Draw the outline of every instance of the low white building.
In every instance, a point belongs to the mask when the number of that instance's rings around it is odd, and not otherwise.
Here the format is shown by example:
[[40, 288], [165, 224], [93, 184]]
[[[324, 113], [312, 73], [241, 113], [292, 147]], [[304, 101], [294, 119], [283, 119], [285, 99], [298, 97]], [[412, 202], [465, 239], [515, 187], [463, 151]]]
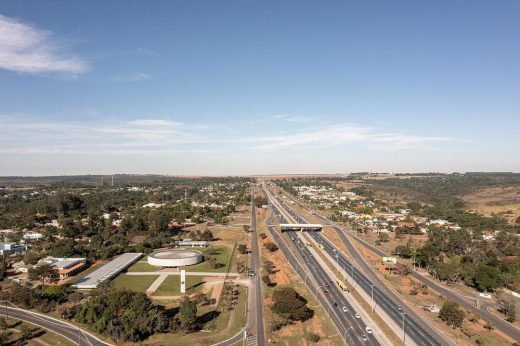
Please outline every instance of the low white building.
[[37, 232], [29, 231], [24, 234], [23, 234], [22, 238], [27, 241], [38, 241], [43, 239], [46, 237], [42, 234]]

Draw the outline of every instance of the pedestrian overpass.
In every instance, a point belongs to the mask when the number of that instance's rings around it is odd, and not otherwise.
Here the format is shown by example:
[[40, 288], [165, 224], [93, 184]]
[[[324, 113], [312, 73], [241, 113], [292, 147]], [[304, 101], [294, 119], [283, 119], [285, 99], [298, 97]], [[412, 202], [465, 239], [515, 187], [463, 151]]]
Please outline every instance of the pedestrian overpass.
[[284, 224], [280, 224], [280, 227], [282, 232], [288, 230], [297, 230], [304, 231], [302, 230], [317, 231], [321, 231], [324, 227], [320, 224], [294, 224], [282, 223]]

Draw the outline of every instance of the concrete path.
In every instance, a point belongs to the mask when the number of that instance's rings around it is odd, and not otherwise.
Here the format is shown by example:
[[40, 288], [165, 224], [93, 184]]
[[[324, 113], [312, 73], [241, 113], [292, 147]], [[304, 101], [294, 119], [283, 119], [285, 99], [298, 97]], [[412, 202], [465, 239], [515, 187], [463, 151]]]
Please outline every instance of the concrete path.
[[149, 294], [153, 294], [164, 281], [168, 276], [168, 274], [161, 274], [149, 287], [146, 291], [146, 294], [151, 295]]
[[[219, 277], [232, 276], [239, 276], [239, 274], [237, 273], [232, 273], [226, 274], [226, 273], [204, 272], [186, 272], [186, 276], [215, 276]], [[173, 275], [180, 275], [180, 272], [128, 272], [124, 275], [135, 275], [139, 276], [146, 275], [160, 275], [158, 276], [166, 275], [164, 276]]]

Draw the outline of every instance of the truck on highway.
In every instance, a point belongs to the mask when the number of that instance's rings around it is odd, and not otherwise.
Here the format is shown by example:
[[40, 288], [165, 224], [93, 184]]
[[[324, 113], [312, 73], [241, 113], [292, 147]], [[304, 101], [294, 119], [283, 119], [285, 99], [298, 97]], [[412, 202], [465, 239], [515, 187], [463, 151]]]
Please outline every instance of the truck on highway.
[[338, 286], [343, 292], [348, 293], [349, 291], [349, 290], [345, 283], [344, 284], [341, 280], [337, 280], [336, 282]]

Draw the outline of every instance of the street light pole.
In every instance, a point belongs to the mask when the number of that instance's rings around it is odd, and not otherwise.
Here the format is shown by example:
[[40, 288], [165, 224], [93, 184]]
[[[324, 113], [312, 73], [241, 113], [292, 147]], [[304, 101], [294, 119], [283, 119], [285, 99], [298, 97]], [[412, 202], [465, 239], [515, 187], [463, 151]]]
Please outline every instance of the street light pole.
[[375, 307], [374, 296], [374, 284], [371, 284], [372, 301], [372, 314], [374, 314]]
[[402, 345], [405, 346], [405, 340], [406, 336], [405, 327], [405, 317], [406, 313], [402, 312], [401, 315], [402, 313], [402, 321], [403, 337], [403, 341]]

